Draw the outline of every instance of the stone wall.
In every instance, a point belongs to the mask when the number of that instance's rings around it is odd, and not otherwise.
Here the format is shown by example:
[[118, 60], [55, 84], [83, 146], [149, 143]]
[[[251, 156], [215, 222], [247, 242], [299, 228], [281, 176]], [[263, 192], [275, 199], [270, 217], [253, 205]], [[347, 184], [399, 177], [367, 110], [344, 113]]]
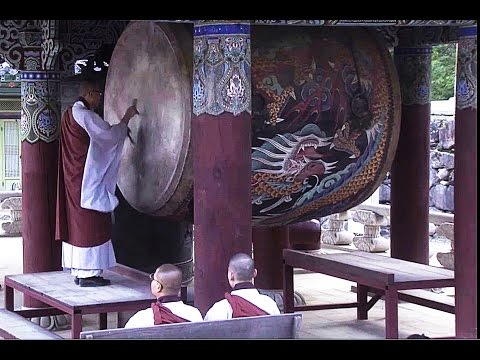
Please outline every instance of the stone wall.
[[[455, 98], [450, 98], [449, 100], [441, 101], [432, 101], [431, 106], [430, 147], [430, 169], [429, 184], [430, 188], [429, 205], [431, 210], [435, 210], [453, 213], [454, 209], [454, 150], [455, 146], [454, 137], [454, 131], [455, 123], [454, 119], [455, 103]], [[383, 204], [390, 204], [390, 189], [391, 185], [390, 176], [388, 172], [385, 179], [379, 190], [379, 202]]]

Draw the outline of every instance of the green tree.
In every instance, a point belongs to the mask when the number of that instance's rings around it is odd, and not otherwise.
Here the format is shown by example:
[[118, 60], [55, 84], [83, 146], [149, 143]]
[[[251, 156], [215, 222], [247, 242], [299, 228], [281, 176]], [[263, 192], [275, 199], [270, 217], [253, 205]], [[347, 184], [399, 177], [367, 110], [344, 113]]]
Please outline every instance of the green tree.
[[454, 96], [456, 57], [456, 43], [450, 43], [448, 44], [444, 44], [433, 46], [432, 61], [431, 86], [431, 100], [446, 100], [449, 98]]

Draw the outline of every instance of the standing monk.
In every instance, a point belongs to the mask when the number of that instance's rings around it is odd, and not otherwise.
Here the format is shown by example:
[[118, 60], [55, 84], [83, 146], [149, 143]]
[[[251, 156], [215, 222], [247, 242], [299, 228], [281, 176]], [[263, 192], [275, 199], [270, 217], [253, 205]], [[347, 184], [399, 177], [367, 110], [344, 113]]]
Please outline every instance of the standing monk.
[[119, 124], [110, 125], [94, 112], [100, 104], [103, 94], [98, 82], [94, 80], [85, 80], [80, 83], [79, 99], [63, 115], [60, 132], [56, 217], [56, 240], [62, 240], [62, 267], [71, 269], [75, 284], [85, 287], [109, 285], [111, 281], [100, 276], [104, 269], [117, 265], [111, 239], [112, 229], [112, 212], [119, 202], [115, 194], [116, 185], [121, 153], [128, 130], [127, 126], [131, 118], [137, 114], [136, 104], [128, 107]]

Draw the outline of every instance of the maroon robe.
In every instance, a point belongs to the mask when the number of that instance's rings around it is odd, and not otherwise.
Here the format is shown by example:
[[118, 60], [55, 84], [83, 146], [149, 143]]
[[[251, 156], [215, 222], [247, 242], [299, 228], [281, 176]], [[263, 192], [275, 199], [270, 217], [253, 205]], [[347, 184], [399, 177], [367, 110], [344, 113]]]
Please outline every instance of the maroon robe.
[[[152, 309], [154, 314], [154, 325], [177, 323], [190, 322], [190, 321], [183, 318], [174, 314], [171, 310], [164, 306], [160, 300], [151, 304]], [[180, 298], [177, 299], [180, 300]]]
[[229, 303], [232, 308], [233, 312], [232, 314], [232, 318], [246, 317], [255, 316], [270, 315], [265, 311], [242, 297], [237, 295], [233, 295], [227, 292], [225, 293], [225, 297]]
[[82, 180], [90, 139], [88, 133], [74, 120], [71, 106], [63, 116], [61, 123], [58, 160], [58, 171], [55, 239], [64, 241], [78, 247], [93, 247], [98, 246], [106, 242], [111, 238], [112, 228], [111, 214], [83, 208], [80, 205]]

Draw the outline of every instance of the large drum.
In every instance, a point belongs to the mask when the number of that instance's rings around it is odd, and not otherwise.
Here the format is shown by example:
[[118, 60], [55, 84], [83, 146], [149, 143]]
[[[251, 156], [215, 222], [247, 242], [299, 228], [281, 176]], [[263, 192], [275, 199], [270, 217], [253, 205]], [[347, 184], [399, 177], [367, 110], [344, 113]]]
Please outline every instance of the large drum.
[[344, 211], [363, 202], [377, 189], [391, 166], [398, 140], [401, 104], [398, 78], [389, 50], [375, 30], [346, 27], [271, 27], [255, 27], [251, 32], [252, 54], [252, 212], [254, 225], [277, 225], [293, 223]]
[[[290, 224], [347, 210], [368, 198], [382, 182], [391, 165], [397, 144], [400, 119], [400, 90], [390, 51], [374, 30], [359, 28], [259, 26], [251, 28], [252, 125], [252, 222], [254, 226], [269, 226]], [[112, 56], [106, 84], [105, 118], [121, 116], [136, 97], [141, 119], [131, 120], [132, 140], [127, 139], [122, 157], [118, 185], [128, 202], [138, 211], [156, 216], [192, 220], [192, 150], [190, 140], [190, 125], [192, 109], [192, 29], [191, 25], [143, 21], [130, 23], [119, 39]]]
[[120, 36], [113, 52], [107, 76], [105, 90], [105, 119], [112, 123], [119, 122], [126, 109], [136, 98], [139, 117], [131, 120], [129, 125], [131, 133], [124, 145], [119, 171], [118, 186], [128, 203], [140, 212], [157, 216], [182, 219], [188, 217], [193, 192], [191, 138], [192, 88], [192, 69], [193, 29], [192, 25], [159, 23], [147, 21], [131, 22]]

